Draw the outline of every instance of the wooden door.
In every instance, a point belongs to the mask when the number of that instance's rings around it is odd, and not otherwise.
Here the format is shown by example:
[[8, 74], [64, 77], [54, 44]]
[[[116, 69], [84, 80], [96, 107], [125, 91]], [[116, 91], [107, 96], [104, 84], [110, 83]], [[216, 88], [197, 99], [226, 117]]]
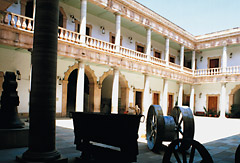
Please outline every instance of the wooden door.
[[175, 63], [175, 58], [170, 56], [169, 61], [173, 63]]
[[140, 109], [141, 114], [142, 112], [142, 92], [138, 91], [136, 91], [135, 101], [135, 105], [139, 105], [138, 106]]
[[159, 93], [154, 93], [153, 96], [153, 105], [159, 105]]
[[168, 114], [169, 116], [173, 108], [173, 95], [168, 95]]
[[219, 58], [215, 59], [210, 59], [210, 67], [208, 68], [218, 68], [219, 66]]
[[155, 51], [154, 56], [157, 58], [161, 58], [161, 53]]
[[140, 52], [144, 53], [144, 47], [137, 45], [137, 51]]
[[208, 99], [208, 112], [213, 112], [217, 113], [217, 107], [218, 97], [216, 96], [209, 96]]

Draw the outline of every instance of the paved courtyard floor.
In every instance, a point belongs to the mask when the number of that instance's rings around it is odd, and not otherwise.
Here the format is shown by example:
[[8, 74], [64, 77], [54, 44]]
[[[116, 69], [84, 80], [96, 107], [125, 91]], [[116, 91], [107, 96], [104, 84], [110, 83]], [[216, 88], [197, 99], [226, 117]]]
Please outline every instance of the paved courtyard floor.
[[[214, 162], [227, 163], [234, 163], [234, 158], [236, 149], [240, 143], [240, 119], [225, 119], [205, 117], [195, 117], [195, 135], [194, 139], [202, 143], [209, 152], [213, 158]], [[75, 149], [74, 141], [73, 124], [71, 119], [58, 119], [56, 123], [57, 127], [56, 142], [56, 146], [57, 150], [61, 153], [63, 157], [67, 157], [70, 163], [75, 161], [75, 158], [80, 156], [81, 153]], [[150, 151], [147, 147], [146, 140], [143, 138], [139, 138], [139, 154], [137, 158], [137, 163], [157, 163], [161, 162], [165, 151], [161, 151], [157, 154]], [[26, 148], [15, 148], [13, 149], [8, 149], [0, 150], [0, 163], [14, 163], [16, 155], [20, 155], [28, 149]], [[141, 125], [139, 133], [143, 133]]]

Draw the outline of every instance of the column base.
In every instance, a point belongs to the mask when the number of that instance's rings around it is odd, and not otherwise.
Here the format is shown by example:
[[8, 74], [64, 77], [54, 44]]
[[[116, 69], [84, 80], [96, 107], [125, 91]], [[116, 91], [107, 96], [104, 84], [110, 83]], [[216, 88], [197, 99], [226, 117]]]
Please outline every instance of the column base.
[[56, 151], [46, 152], [32, 152], [28, 150], [25, 152], [24, 152], [22, 156], [16, 156], [16, 161], [22, 163], [32, 163], [36, 162], [41, 163], [39, 162], [44, 163], [66, 163], [68, 162], [68, 158], [62, 158], [59, 152], [55, 150]]

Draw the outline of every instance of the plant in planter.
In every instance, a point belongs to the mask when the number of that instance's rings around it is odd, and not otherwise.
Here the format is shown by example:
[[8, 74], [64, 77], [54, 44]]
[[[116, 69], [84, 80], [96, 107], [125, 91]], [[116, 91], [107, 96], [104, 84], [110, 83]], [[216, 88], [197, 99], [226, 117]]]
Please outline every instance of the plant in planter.
[[240, 118], [240, 104], [233, 104], [231, 107], [231, 117], [236, 118]]
[[209, 114], [209, 113], [206, 108], [205, 105], [203, 108], [205, 112], [205, 115], [208, 116]]

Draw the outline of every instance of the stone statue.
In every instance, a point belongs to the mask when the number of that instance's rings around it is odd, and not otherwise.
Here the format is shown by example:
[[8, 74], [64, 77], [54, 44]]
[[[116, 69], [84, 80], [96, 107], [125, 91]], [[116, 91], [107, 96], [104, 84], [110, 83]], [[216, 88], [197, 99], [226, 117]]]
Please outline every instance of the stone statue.
[[1, 98], [0, 118], [0, 128], [3, 129], [19, 128], [23, 128], [24, 127], [24, 123], [19, 119], [18, 115], [17, 106], [19, 106], [19, 97], [16, 90], [17, 88], [16, 76], [14, 72], [6, 72], [4, 78], [3, 86], [3, 90]]

